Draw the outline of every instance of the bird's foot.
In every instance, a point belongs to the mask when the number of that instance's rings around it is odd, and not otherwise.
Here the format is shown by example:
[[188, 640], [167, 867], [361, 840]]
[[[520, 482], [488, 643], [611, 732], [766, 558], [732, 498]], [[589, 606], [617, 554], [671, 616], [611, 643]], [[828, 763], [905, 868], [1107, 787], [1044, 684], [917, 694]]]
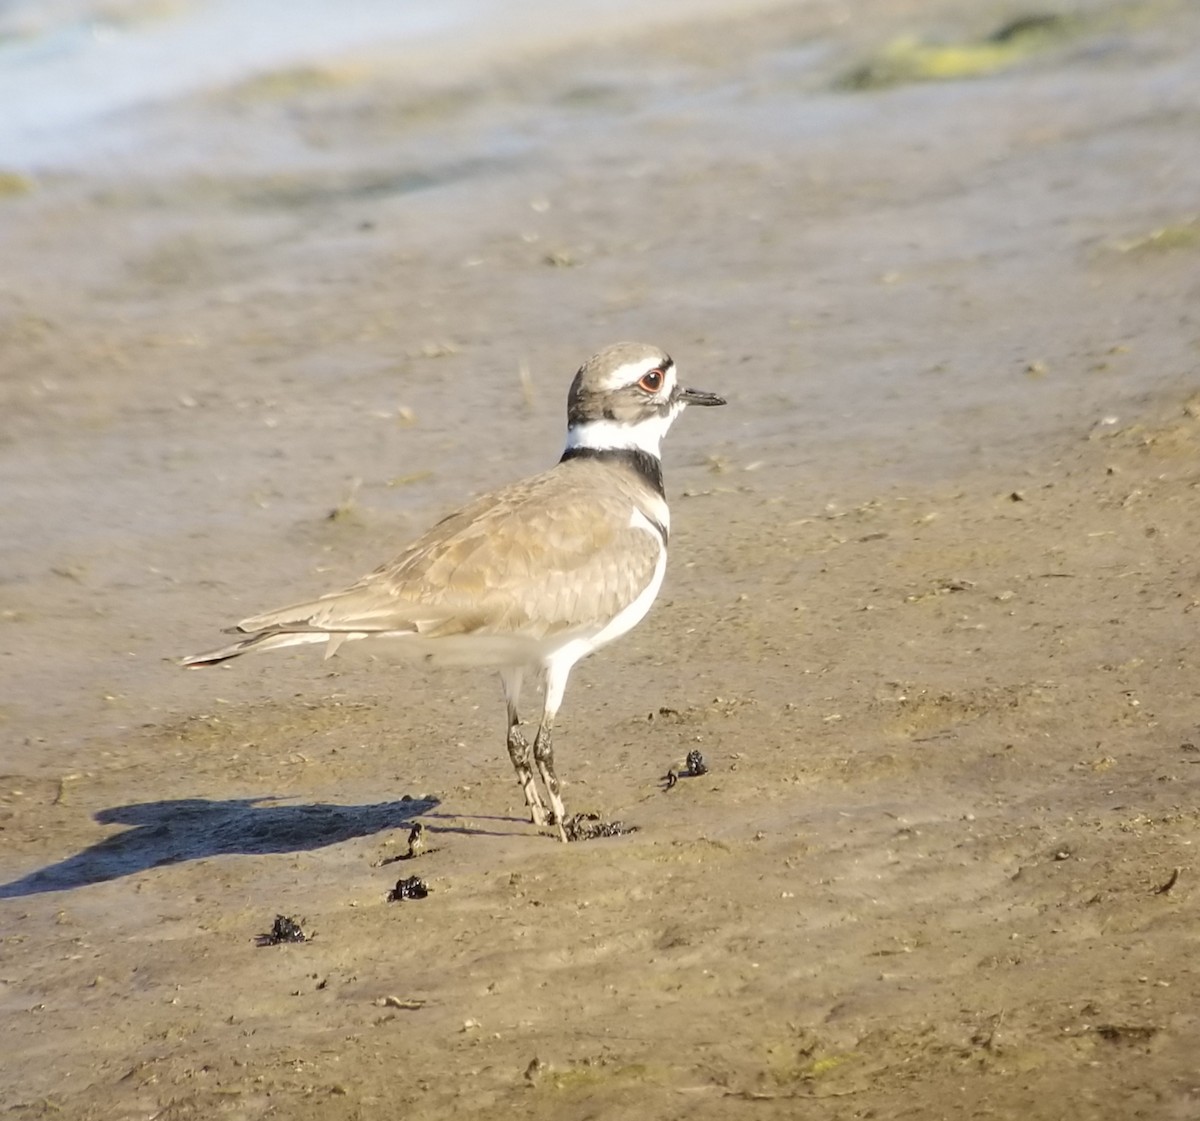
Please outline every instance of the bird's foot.
[[565, 814], [556, 813], [553, 809], [547, 813], [547, 819], [544, 824], [551, 826], [555, 829], [559, 840], [563, 843], [568, 843], [570, 839], [567, 833], [565, 825]]

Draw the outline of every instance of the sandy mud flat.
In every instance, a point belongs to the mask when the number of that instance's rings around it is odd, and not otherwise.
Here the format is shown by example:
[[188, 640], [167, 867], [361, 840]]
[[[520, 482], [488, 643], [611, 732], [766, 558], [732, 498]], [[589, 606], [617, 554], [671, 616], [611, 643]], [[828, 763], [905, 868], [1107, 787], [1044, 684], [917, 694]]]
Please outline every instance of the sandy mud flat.
[[[1200, 1115], [1200, 863], [1200, 584], [1200, 13], [1189, 3], [999, 4], [823, 0], [647, 22], [413, 57], [386, 42], [114, 112], [79, 157], [0, 167], [0, 1117], [17, 1119], [720, 1118], [1193, 1118]], [[349, 582], [468, 495], [542, 467], [558, 456], [567, 381], [585, 355], [624, 336], [665, 345], [692, 384], [727, 395], [729, 408], [682, 419], [665, 446], [674, 527], [668, 584], [646, 623], [573, 674], [556, 741], [569, 806], [637, 831], [562, 847], [527, 824], [504, 751], [500, 687], [485, 674], [289, 654], [185, 673], [172, 659], [211, 646], [237, 617]], [[177, 18], [188, 6], [116, 4], [126, 23]], [[259, 945], [280, 914], [309, 938]], [[417, 820], [431, 851], [395, 862]], [[430, 894], [388, 901], [399, 880], [417, 875]], [[665, 786], [693, 750], [709, 771]]]

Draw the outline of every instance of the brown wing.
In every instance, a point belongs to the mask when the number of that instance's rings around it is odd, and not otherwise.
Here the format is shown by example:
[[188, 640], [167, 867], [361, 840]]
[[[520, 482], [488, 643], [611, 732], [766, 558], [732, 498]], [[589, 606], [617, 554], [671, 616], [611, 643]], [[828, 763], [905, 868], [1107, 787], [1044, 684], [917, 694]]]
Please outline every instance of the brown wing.
[[663, 545], [657, 534], [629, 524], [636, 495], [632, 482], [588, 460], [571, 460], [543, 474], [500, 490], [445, 518], [393, 560], [345, 590], [242, 621], [242, 631], [303, 630], [338, 632], [414, 631], [430, 637], [471, 632], [516, 631], [536, 637], [562, 630], [603, 625], [650, 584]]

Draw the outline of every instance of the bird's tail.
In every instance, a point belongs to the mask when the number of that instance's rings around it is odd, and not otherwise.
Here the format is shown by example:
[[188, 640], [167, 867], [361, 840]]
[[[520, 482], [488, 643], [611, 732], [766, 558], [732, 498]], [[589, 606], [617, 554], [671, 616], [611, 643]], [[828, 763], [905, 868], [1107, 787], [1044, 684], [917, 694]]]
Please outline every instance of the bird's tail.
[[222, 648], [182, 658], [178, 663], [182, 666], [200, 666], [216, 664], [251, 652], [264, 651], [296, 645], [318, 643], [331, 643], [332, 639], [341, 639], [341, 635], [332, 635], [327, 632], [303, 632], [281, 633], [276, 631], [249, 635]]

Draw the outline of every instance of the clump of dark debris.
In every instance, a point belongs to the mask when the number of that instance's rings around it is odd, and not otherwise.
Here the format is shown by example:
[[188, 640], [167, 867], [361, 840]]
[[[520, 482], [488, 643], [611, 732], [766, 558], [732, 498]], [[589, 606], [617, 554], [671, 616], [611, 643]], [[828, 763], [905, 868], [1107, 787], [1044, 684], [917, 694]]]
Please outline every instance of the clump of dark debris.
[[424, 899], [431, 893], [427, 884], [419, 877], [415, 875], [407, 878], [402, 878], [397, 881], [395, 886], [386, 897], [389, 902], [408, 900]]
[[408, 850], [405, 858], [412, 859], [422, 854], [426, 849], [426, 844], [424, 836], [424, 827], [422, 823], [416, 821], [411, 828], [408, 839]]
[[255, 940], [256, 944], [261, 947], [277, 945], [283, 943], [307, 942], [312, 936], [304, 932], [300, 924], [294, 918], [277, 913], [271, 931], [258, 935]]
[[676, 785], [680, 777], [699, 777], [708, 773], [708, 767], [704, 760], [701, 752], [696, 748], [688, 753], [681, 775], [672, 767], [663, 778], [665, 785], [664, 790], [670, 790]]
[[628, 834], [637, 831], [638, 826], [630, 826], [618, 821], [612, 822], [602, 822], [597, 814], [589, 813], [579, 813], [568, 818], [564, 823], [564, 828], [568, 841], [573, 842]]

